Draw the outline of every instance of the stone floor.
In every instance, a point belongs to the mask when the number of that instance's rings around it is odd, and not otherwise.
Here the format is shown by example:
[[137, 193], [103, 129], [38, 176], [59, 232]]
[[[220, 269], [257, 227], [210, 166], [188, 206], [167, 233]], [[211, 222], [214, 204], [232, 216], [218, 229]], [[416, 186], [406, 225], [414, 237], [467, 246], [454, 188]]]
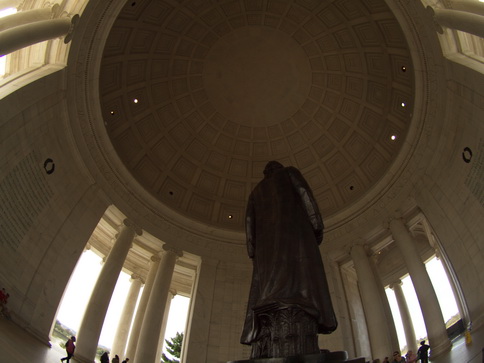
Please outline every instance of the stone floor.
[[[61, 357], [65, 356], [64, 351], [60, 346], [55, 345], [51, 348], [44, 345], [13, 323], [4, 319], [0, 319], [0, 363], [58, 363]], [[456, 338], [453, 342], [453, 346], [451, 351], [431, 361], [433, 363], [483, 363], [484, 359], [482, 350], [484, 349], [484, 328], [472, 333], [473, 344], [467, 346], [463, 337]]]

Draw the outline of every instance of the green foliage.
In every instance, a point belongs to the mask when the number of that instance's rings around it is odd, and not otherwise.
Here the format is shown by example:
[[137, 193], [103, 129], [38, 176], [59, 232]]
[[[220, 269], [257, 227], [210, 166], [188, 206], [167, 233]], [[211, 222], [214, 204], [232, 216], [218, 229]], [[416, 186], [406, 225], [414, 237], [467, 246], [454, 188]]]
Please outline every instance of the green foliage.
[[179, 359], [175, 359], [180, 358], [183, 339], [183, 333], [179, 333], [177, 332], [175, 336], [176, 337], [171, 338], [171, 340], [165, 339], [166, 345], [167, 345], [166, 349], [169, 354], [174, 357], [174, 359], [172, 359], [168, 358], [163, 352], [161, 362], [166, 363], [179, 363]]
[[[52, 336], [58, 339], [59, 341], [59, 346], [64, 349], [65, 349], [65, 344], [70, 337], [72, 336], [76, 336], [76, 332], [73, 330], [64, 325], [57, 320], [56, 321], [53, 332], [52, 331]], [[98, 358], [106, 351], [110, 351], [109, 350], [108, 348], [101, 345], [100, 344], [97, 348], [96, 355]]]
[[61, 347], [65, 349], [65, 344], [70, 337], [76, 335], [76, 332], [72, 330], [58, 321], [57, 319], [52, 333], [52, 337], [53, 336], [57, 338], [61, 341], [59, 344]]

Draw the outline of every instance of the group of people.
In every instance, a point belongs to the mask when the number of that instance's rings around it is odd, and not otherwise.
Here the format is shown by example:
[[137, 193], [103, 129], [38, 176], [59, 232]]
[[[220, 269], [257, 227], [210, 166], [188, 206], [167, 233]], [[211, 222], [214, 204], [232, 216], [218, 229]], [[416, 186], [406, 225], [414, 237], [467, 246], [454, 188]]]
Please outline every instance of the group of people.
[[420, 341], [420, 346], [416, 354], [410, 349], [405, 356], [402, 356], [400, 351], [393, 352], [393, 359], [391, 362], [388, 357], [385, 357], [382, 363], [416, 363], [420, 360], [420, 363], [429, 363], [428, 356], [428, 352], [431, 346], [425, 344], [426, 340]]
[[[100, 359], [101, 363], [109, 363], [109, 352], [105, 352], [101, 355]], [[114, 355], [116, 356], [112, 358], [111, 363], [120, 363], [120, 359], [118, 355]], [[123, 363], [127, 363], [129, 362], [129, 358], [126, 358], [126, 359], [121, 362]]]
[[[76, 347], [75, 344], [76, 340], [75, 336], [71, 336], [71, 338], [66, 342], [65, 347], [67, 353], [66, 357], [61, 358], [61, 362], [65, 362], [69, 363], [71, 358], [74, 356], [74, 352]], [[109, 352], [105, 352], [101, 355], [100, 359], [101, 363], [110, 363], [109, 360]], [[114, 355], [116, 357], [112, 358], [111, 363], [120, 363], [120, 359], [118, 355]], [[126, 358], [126, 359], [121, 362], [123, 363], [128, 363], [130, 358]]]

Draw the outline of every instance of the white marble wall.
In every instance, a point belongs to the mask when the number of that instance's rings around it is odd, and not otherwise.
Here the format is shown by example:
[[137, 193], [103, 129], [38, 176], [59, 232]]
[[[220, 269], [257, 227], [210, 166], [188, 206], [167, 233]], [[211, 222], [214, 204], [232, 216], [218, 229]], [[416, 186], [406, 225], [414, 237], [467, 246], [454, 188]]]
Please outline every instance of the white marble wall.
[[195, 292], [190, 313], [190, 320], [187, 337], [188, 345], [184, 350], [182, 358], [184, 362], [196, 363], [211, 362], [217, 363], [233, 360], [248, 359], [250, 355], [250, 348], [242, 345], [239, 342], [245, 315], [251, 277], [251, 265], [236, 264], [213, 260], [203, 259], [201, 265], [195, 287]]
[[39, 80], [0, 100], [2, 139], [0, 154], [0, 190], [4, 207], [1, 212], [2, 226], [0, 276], [0, 284], [10, 292], [9, 304], [14, 320], [46, 343], [58, 306], [71, 273], [91, 233], [107, 206], [102, 192], [88, 182], [88, 178], [80, 170], [73, 155], [69, 136], [65, 131], [65, 112], [62, 88], [63, 73], [58, 72]]
[[[426, 174], [420, 180], [415, 189], [414, 196], [417, 204], [421, 208], [437, 235], [461, 284], [474, 328], [482, 325], [484, 318], [484, 271], [482, 267], [484, 256], [484, 172], [484, 85], [484, 76], [449, 61], [447, 65], [448, 74], [447, 85], [447, 110], [445, 118], [441, 120], [442, 135], [439, 140], [438, 148], [425, 156], [433, 160]], [[466, 146], [472, 150], [472, 160], [468, 163], [464, 162], [462, 155]]]

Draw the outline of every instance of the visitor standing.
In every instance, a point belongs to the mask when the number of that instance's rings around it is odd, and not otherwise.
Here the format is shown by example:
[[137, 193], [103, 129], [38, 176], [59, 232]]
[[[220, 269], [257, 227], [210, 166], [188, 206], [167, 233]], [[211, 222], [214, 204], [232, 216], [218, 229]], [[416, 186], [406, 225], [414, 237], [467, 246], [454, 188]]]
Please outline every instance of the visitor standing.
[[425, 340], [424, 340], [420, 342], [420, 346], [417, 353], [417, 358], [420, 359], [421, 363], [427, 363], [429, 362], [428, 357], [428, 351], [430, 347], [429, 345], [425, 344]]
[[108, 352], [105, 352], [101, 355], [100, 359], [101, 363], [109, 363], [109, 356]]

